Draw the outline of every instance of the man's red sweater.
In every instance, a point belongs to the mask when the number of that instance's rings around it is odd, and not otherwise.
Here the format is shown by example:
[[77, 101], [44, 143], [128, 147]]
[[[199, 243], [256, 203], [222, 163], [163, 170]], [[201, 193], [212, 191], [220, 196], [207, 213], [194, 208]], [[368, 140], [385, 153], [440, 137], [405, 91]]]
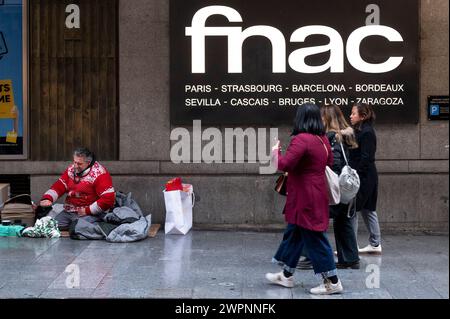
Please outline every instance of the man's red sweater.
[[74, 165], [70, 165], [61, 176], [44, 195], [42, 200], [46, 199], [54, 202], [60, 197], [66, 193], [68, 193], [65, 201], [64, 208], [66, 212], [77, 212], [78, 209], [85, 208], [86, 214], [90, 215], [94, 215], [102, 212], [107, 211], [113, 207], [115, 202], [115, 191], [112, 184], [112, 180], [108, 171], [101, 165], [97, 161], [93, 166], [84, 173], [82, 177], [76, 177]]

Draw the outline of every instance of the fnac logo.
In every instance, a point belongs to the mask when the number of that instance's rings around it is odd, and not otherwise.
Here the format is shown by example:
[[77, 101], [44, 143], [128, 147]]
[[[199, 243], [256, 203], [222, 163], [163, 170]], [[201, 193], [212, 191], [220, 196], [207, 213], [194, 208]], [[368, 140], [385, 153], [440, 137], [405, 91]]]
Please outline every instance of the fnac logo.
[[[261, 36], [266, 38], [270, 41], [272, 48], [272, 73], [286, 73], [286, 41], [282, 32], [274, 27], [266, 25], [258, 25], [242, 30], [242, 27], [236, 26], [206, 27], [206, 20], [213, 15], [221, 15], [226, 17], [229, 22], [243, 22], [241, 15], [233, 8], [225, 6], [208, 6], [197, 11], [193, 17], [191, 26], [185, 28], [185, 35], [191, 37], [192, 57], [192, 73], [205, 73], [205, 37], [210, 36], [227, 36], [228, 48], [228, 73], [242, 73], [242, 49], [244, 41], [248, 38], [254, 36]], [[307, 37], [313, 35], [325, 35], [331, 41], [326, 45], [297, 49], [290, 54], [288, 58], [289, 66], [296, 72], [312, 74], [324, 72], [328, 70], [332, 73], [344, 73], [344, 42], [339, 32], [329, 26], [319, 25], [310, 25], [295, 29], [290, 38], [290, 42], [304, 42]], [[349, 35], [345, 48], [347, 58], [352, 67], [362, 72], [369, 73], [385, 73], [395, 69], [404, 61], [402, 56], [393, 56], [387, 57], [386, 61], [381, 63], [369, 63], [362, 58], [360, 52], [361, 41], [370, 36], [381, 36], [392, 42], [404, 42], [401, 34], [391, 27], [380, 25], [368, 25], [356, 29]], [[305, 60], [308, 56], [329, 52], [330, 58], [325, 64], [316, 66], [307, 65]]]

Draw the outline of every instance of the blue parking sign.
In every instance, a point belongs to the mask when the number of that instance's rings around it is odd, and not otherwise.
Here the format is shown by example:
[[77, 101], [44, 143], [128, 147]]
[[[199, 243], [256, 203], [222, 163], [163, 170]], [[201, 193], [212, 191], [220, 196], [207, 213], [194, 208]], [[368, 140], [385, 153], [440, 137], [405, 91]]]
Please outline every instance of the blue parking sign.
[[439, 105], [435, 104], [431, 104], [433, 105], [430, 105], [430, 115], [433, 116], [438, 116], [440, 112], [440, 108]]

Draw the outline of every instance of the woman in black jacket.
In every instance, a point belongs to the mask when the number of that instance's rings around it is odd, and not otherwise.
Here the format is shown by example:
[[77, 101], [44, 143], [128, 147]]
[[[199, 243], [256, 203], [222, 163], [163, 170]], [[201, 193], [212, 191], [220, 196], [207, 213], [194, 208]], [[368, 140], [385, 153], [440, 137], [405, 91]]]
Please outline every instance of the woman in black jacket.
[[[340, 175], [343, 167], [347, 164], [350, 149], [356, 149], [358, 145], [355, 138], [354, 131], [349, 125], [345, 119], [339, 107], [335, 105], [324, 105], [321, 109], [321, 114], [324, 124], [327, 136], [331, 145], [334, 159], [332, 169], [336, 174]], [[360, 266], [359, 261], [358, 248], [355, 231], [353, 226], [352, 219], [348, 216], [349, 204], [341, 204], [329, 206], [330, 218], [333, 218], [333, 224], [338, 260], [336, 267], [342, 269], [348, 268], [359, 269]]]
[[376, 135], [372, 125], [375, 119], [375, 114], [373, 110], [369, 105], [363, 104], [355, 104], [352, 109], [350, 119], [355, 131], [357, 142], [360, 147], [350, 150], [350, 166], [357, 170], [361, 183], [359, 191], [356, 198], [356, 209], [357, 213], [354, 219], [354, 227], [356, 234], [358, 227], [358, 211], [362, 216], [369, 233], [369, 245], [359, 250], [359, 253], [381, 254], [381, 234], [376, 209], [378, 190], [378, 176], [375, 164], [376, 142]]

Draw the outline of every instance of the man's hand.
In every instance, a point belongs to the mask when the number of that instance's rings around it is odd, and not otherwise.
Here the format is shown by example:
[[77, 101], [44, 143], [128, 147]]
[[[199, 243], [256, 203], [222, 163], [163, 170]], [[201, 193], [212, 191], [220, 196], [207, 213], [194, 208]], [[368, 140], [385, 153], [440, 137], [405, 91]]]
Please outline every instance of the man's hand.
[[52, 202], [49, 200], [44, 200], [40, 201], [40, 206], [43, 207], [48, 207], [52, 205]]
[[85, 208], [78, 208], [77, 211], [78, 216], [81, 217], [87, 216], [87, 214]]

